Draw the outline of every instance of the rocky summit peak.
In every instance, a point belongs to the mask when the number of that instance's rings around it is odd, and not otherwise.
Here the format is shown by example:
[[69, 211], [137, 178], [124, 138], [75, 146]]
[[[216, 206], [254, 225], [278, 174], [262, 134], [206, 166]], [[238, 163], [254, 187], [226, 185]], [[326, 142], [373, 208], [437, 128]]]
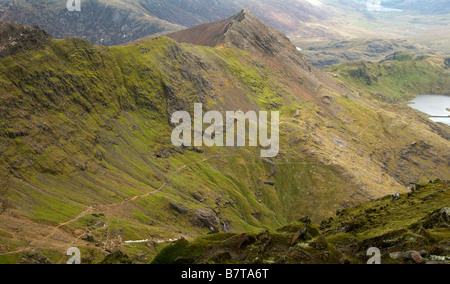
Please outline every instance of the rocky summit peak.
[[249, 16], [252, 17], [252, 16], [255, 17], [253, 14], [246, 9], [244, 8], [241, 12], [234, 16], [232, 18], [238, 21], [239, 22], [240, 22], [245, 19], [245, 18]]
[[243, 9], [237, 14], [225, 20], [213, 23], [204, 24], [185, 30], [173, 33], [167, 36], [181, 43], [188, 43], [196, 45], [208, 46], [213, 47], [218, 45], [229, 46], [233, 46], [245, 50], [253, 52], [260, 52], [272, 55], [289, 52], [287, 53], [299, 54], [296, 49], [285, 35], [267, 25], [254, 15], [248, 9]]

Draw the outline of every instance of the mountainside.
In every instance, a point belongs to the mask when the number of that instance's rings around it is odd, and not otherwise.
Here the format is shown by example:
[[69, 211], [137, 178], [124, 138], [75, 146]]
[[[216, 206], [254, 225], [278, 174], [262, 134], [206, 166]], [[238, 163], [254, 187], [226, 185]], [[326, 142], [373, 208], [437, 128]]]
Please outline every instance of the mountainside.
[[49, 0], [0, 0], [0, 21], [7, 22], [12, 22], [25, 25], [36, 25], [50, 33], [56, 38], [70, 38], [75, 37], [88, 40], [96, 44], [109, 45], [115, 45], [122, 44], [150, 35], [162, 32], [173, 31], [182, 29], [183, 27], [160, 19], [149, 14], [146, 10], [139, 6], [132, 3], [129, 4], [125, 1], [115, 1], [97, 0], [81, 1], [81, 12], [76, 11], [72, 12], [68, 11], [66, 5], [67, 1]]
[[[0, 262], [43, 263], [62, 263], [68, 247], [76, 246], [81, 249], [83, 263], [100, 261], [109, 253], [120, 250], [131, 256], [133, 262], [147, 263], [161, 250], [161, 243], [183, 238], [190, 239], [210, 232], [257, 233], [264, 229], [275, 230], [308, 214], [315, 223], [328, 218], [338, 210], [398, 192], [405, 192], [412, 181], [449, 180], [449, 126], [436, 124], [404, 106], [388, 104], [353, 94], [307, 62], [286, 37], [263, 23], [247, 10], [225, 21], [227, 29], [217, 23], [184, 31], [189, 35], [197, 30], [208, 31], [197, 38], [202, 45], [185, 44], [166, 37], [157, 37], [131, 45], [114, 47], [97, 46], [81, 39], [49, 40], [43, 31], [41, 40], [17, 53], [0, 58], [0, 246]], [[177, 110], [192, 112], [194, 103], [202, 103], [205, 110], [229, 111], [280, 110], [280, 154], [274, 158], [261, 158], [259, 148], [243, 147], [192, 147], [178, 148], [172, 145], [170, 117]], [[25, 46], [28, 37], [12, 38], [20, 46]], [[203, 43], [203, 37], [213, 40], [210, 44]], [[31, 27], [22, 27], [24, 34]], [[176, 38], [184, 39], [182, 32]]]
[[287, 0], [283, 1], [277, 0], [266, 0], [262, 1], [254, 0], [237, 0], [233, 1], [221, 0], [206, 1], [206, 0], [197, 1], [187, 0], [147, 0], [140, 4], [150, 13], [161, 19], [184, 26], [188, 27], [221, 20], [229, 17], [237, 13], [244, 8], [248, 9], [260, 19], [271, 26], [284, 32], [297, 31], [300, 26], [304, 26], [304, 23], [315, 22], [325, 20], [331, 16], [325, 7], [319, 1], [309, 0], [300, 1], [294, 0]]
[[[211, 47], [228, 48], [233, 47], [250, 52], [264, 55], [275, 56], [280, 59], [291, 64], [294, 63], [300, 65], [304, 71], [314, 72], [311, 64], [307, 62], [286, 36], [280, 32], [263, 23], [255, 16], [246, 9], [243, 9], [240, 13], [228, 19], [214, 23], [201, 25], [185, 30], [165, 35], [171, 38], [178, 42]], [[317, 76], [320, 76], [321, 72], [315, 72]], [[321, 80], [327, 80], [322, 76]]]
[[[371, 40], [375, 39], [392, 40], [400, 39], [431, 48], [442, 53], [450, 53], [449, 46], [450, 36], [446, 31], [450, 22], [448, 6], [445, 0], [423, 1], [419, 0], [397, 1], [382, 1], [387, 10], [369, 9], [368, 1], [362, 0], [284, 0], [237, 0], [233, 1], [223, 0], [112, 0], [96, 0], [82, 1], [80, 12], [69, 12], [66, 7], [66, 1], [46, 0], [0, 0], [0, 21], [39, 26], [57, 38], [67, 38], [76, 37], [107, 46], [124, 44], [152, 35], [176, 31], [181, 29], [228, 18], [246, 8], [267, 24], [288, 35], [298, 47], [305, 49], [327, 44], [331, 41], [351, 41], [357, 39]], [[364, 54], [349, 50], [339, 53], [344, 54], [362, 55], [358, 60], [364, 59]]]
[[381, 249], [380, 260], [382, 264], [450, 264], [450, 208], [441, 206], [450, 202], [449, 182], [437, 181], [429, 184], [418, 186], [414, 192], [402, 195], [395, 199], [388, 197], [367, 203], [361, 206], [339, 212], [336, 217], [325, 221], [319, 226], [312, 225], [309, 218], [305, 217], [276, 231], [265, 231], [258, 234], [215, 234], [198, 238], [190, 243], [184, 239], [176, 241], [162, 250], [151, 263], [160, 264], [323, 264], [366, 264], [371, 256], [367, 256], [368, 249], [373, 247]]

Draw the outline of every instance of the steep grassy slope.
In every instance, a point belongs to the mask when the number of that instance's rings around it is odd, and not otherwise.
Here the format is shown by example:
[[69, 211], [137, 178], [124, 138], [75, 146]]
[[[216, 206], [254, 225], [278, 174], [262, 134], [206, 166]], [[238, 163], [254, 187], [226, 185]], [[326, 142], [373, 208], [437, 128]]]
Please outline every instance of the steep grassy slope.
[[347, 84], [356, 92], [364, 92], [369, 91], [374, 97], [378, 97], [384, 100], [394, 102], [401, 102], [410, 100], [420, 94], [441, 94], [450, 95], [450, 71], [448, 63], [448, 58], [444, 56], [432, 55], [418, 55], [402, 52], [397, 52], [387, 57], [378, 63], [354, 62], [328, 67], [324, 70], [334, 77]]
[[[122, 249], [136, 262], [147, 262], [162, 248], [158, 243], [183, 237], [189, 239], [212, 231], [233, 232], [259, 232], [262, 228], [275, 229], [308, 214], [315, 222], [333, 215], [336, 210], [397, 192], [405, 192], [410, 180], [448, 179], [448, 129], [408, 113], [400, 114], [398, 107], [366, 101], [340, 87], [324, 74], [307, 63], [286, 38], [261, 23], [246, 12], [225, 37], [225, 41], [214, 47], [196, 46], [178, 43], [168, 38], [155, 38], [130, 46], [106, 48], [81, 40], [52, 40], [42, 49], [29, 48], [13, 55], [0, 58], [0, 175], [2, 179], [0, 205], [0, 262], [63, 262], [66, 249], [75, 245], [82, 250], [83, 262], [99, 262], [107, 253]], [[281, 110], [281, 154], [273, 159], [261, 159], [258, 148], [175, 148], [170, 141], [172, 126], [168, 123], [172, 112], [182, 109], [192, 111], [193, 102], [202, 102], [207, 109], [223, 110]], [[253, 35], [245, 42], [240, 40], [242, 35]], [[255, 34], [257, 24], [264, 33]], [[245, 44], [242, 49], [236, 47], [236, 42]]]
[[419, 186], [416, 191], [402, 195], [396, 201], [389, 197], [366, 203], [360, 206], [339, 212], [336, 217], [323, 222], [319, 228], [312, 225], [307, 217], [273, 232], [267, 231], [257, 234], [215, 234], [198, 238], [190, 243], [183, 239], [173, 243], [161, 251], [152, 262], [156, 264], [178, 263], [189, 264], [195, 263], [222, 264], [318, 264], [329, 263], [333, 264], [358, 263], [365, 264], [371, 256], [367, 256], [368, 249], [375, 247], [381, 250], [381, 263], [415, 263], [412, 257], [414, 251], [423, 256], [423, 263], [450, 263], [450, 208], [445, 206], [450, 204], [450, 182], [437, 181], [426, 185]]

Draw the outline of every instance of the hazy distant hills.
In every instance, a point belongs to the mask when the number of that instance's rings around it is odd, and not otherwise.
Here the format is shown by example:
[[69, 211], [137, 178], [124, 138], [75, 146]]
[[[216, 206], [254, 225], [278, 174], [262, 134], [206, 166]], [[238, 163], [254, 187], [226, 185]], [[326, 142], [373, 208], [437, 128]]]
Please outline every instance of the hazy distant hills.
[[[440, 0], [430, 1], [413, 0], [409, 1], [397, 0], [385, 1], [347, 0], [336, 1], [332, 0], [321, 0], [333, 16], [330, 22], [320, 22], [308, 26], [310, 31], [300, 28], [297, 32], [288, 34], [296, 45], [305, 50], [310, 50], [304, 54], [318, 66], [335, 62], [355, 59], [355, 55], [359, 55], [361, 60], [373, 59], [387, 54], [368, 51], [374, 40], [378, 41], [389, 50], [392, 46], [395, 51], [402, 51], [415, 52], [421, 50], [432, 49], [427, 52], [450, 54], [450, 33], [447, 32], [450, 26], [449, 2]], [[345, 47], [336, 49], [335, 43]], [[367, 42], [367, 46], [360, 46], [363, 41]]]
[[[359, 40], [360, 39], [407, 40], [413, 44], [417, 43], [441, 52], [450, 53], [450, 35], [446, 31], [450, 22], [448, 1], [396, 0], [370, 2], [394, 10], [394, 12], [385, 12], [369, 11], [366, 0], [285, 0], [237, 0], [233, 1], [223, 0], [102, 0], [81, 0], [82, 12], [69, 12], [66, 8], [66, 1], [50, 0], [0, 0], [0, 21], [12, 22], [20, 24], [36, 25], [46, 30], [56, 38], [68, 38], [75, 37], [89, 40], [93, 43], [107, 46], [124, 44], [153, 35], [175, 31], [201, 24], [226, 19], [246, 8], [267, 24], [288, 35], [296, 45], [304, 49], [326, 45], [330, 42]], [[331, 62], [338, 58], [345, 59], [340, 53], [332, 59], [320, 59]], [[321, 54], [317, 52], [307, 58], [313, 61]], [[359, 53], [350, 49], [349, 51], [354, 55]], [[368, 56], [379, 57], [377, 53]], [[365, 59], [365, 55], [358, 59]]]
[[317, 1], [303, 0], [305, 1], [287, 0], [283, 1], [279, 0], [266, 0], [262, 1], [254, 0], [237, 0], [233, 1], [225, 0], [202, 0], [198, 1], [190, 0], [147, 0], [139, 2], [147, 11], [161, 19], [177, 24], [189, 27], [199, 24], [221, 20], [235, 14], [244, 8], [246, 8], [266, 23], [277, 29], [281, 30], [285, 32], [297, 30], [299, 25], [304, 22], [314, 22], [326, 19], [331, 16], [324, 5]]

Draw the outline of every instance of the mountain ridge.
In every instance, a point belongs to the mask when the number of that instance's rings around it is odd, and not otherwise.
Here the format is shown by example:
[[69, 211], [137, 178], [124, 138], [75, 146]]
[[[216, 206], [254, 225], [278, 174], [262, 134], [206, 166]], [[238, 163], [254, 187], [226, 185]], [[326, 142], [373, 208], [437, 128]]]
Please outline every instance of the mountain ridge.
[[166, 36], [173, 39], [178, 42], [204, 46], [214, 47], [220, 44], [222, 48], [234, 46], [236, 48], [252, 52], [257, 52], [271, 56], [284, 57], [288, 60], [292, 60], [298, 63], [311, 72], [312, 67], [284, 34], [272, 28], [261, 21], [247, 9], [243, 9], [242, 11], [226, 20], [208, 24], [204, 24], [187, 29], [165, 35]]

